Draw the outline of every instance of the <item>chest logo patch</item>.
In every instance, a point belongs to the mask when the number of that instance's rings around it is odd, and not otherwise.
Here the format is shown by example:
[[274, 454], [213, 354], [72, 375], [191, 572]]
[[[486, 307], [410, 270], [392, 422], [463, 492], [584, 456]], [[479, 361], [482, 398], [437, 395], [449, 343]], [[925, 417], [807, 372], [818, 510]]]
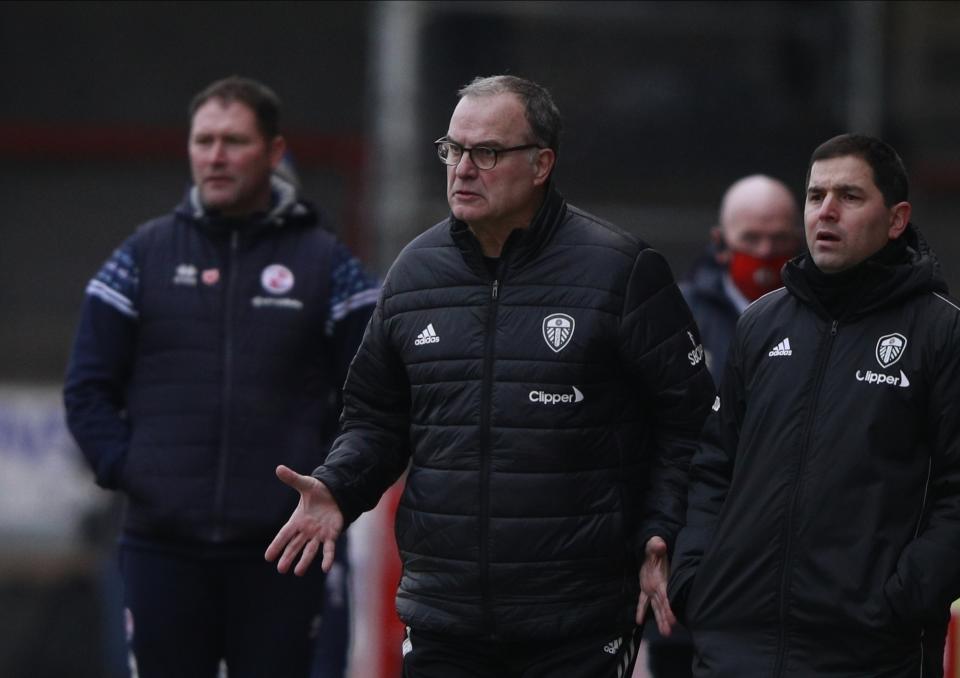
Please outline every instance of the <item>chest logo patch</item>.
[[887, 368], [896, 363], [902, 355], [907, 345], [907, 339], [902, 334], [896, 333], [881, 336], [877, 343], [876, 350], [876, 358], [881, 367]]
[[274, 294], [284, 294], [290, 291], [294, 285], [294, 276], [290, 269], [280, 264], [274, 264], [266, 267], [261, 274], [261, 283], [265, 291]]
[[570, 342], [573, 336], [575, 329], [575, 320], [571, 316], [560, 313], [555, 313], [544, 318], [542, 326], [542, 331], [545, 342], [552, 351], [558, 352], [565, 348]]

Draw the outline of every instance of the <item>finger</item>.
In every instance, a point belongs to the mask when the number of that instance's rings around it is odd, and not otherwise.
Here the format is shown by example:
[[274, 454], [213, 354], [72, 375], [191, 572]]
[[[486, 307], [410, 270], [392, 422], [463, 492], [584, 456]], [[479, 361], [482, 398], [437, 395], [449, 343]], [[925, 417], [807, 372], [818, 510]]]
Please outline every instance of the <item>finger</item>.
[[333, 565], [336, 547], [336, 542], [332, 539], [324, 540], [323, 547], [323, 556], [321, 566], [322, 570], [328, 574]]
[[285, 548], [282, 556], [278, 564], [283, 566], [283, 572], [289, 571], [290, 568], [296, 561], [308, 538], [301, 532], [298, 532], [288, 543]]
[[659, 631], [665, 637], [670, 635], [673, 627], [676, 623], [676, 619], [667, 600], [659, 597], [655, 597], [652, 602], [655, 617]]
[[319, 539], [313, 538], [306, 543], [299, 561], [294, 572], [298, 576], [303, 576], [307, 571], [314, 560], [319, 548]]
[[266, 549], [265, 554], [265, 559], [270, 562], [276, 560], [282, 553], [291, 537], [296, 534], [296, 530], [291, 525], [289, 520], [280, 530]]
[[643, 624], [649, 604], [649, 597], [643, 592], [641, 592], [639, 598], [636, 614], [636, 622], [639, 626]]

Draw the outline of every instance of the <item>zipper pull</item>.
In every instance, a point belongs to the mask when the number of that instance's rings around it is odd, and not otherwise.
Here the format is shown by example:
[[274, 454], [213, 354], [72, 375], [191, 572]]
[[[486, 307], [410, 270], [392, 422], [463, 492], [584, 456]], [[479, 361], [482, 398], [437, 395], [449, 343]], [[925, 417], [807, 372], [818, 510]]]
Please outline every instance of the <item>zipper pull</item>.
[[499, 290], [499, 280], [494, 280], [492, 288], [492, 299], [497, 301]]
[[834, 336], [837, 334], [838, 322], [838, 320], [834, 320], [832, 323], [831, 330], [831, 335]]

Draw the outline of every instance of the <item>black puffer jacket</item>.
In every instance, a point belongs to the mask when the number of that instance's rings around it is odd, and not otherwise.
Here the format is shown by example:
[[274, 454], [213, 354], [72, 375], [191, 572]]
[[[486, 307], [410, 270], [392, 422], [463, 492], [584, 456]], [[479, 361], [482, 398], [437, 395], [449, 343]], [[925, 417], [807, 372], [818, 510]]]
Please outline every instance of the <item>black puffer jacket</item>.
[[638, 584], [638, 553], [647, 537], [659, 533], [671, 543], [682, 519], [689, 459], [713, 394], [693, 322], [663, 258], [637, 239], [567, 204], [552, 191], [530, 228], [514, 232], [506, 243], [495, 278], [487, 271], [479, 245], [465, 224], [452, 220], [438, 224], [409, 244], [392, 268], [345, 387], [344, 429], [325, 465], [314, 473], [330, 487], [348, 521], [375, 505], [382, 492], [412, 461], [395, 528], [404, 566], [397, 601], [400, 617], [412, 627], [455, 635], [523, 639], [564, 637], [587, 629], [632, 627]]
[[680, 282], [680, 288], [700, 329], [704, 344], [707, 367], [717, 382], [725, 365], [728, 348], [733, 337], [735, 327], [740, 315], [740, 311], [728, 294], [724, 287], [724, 278], [728, 269], [716, 262], [715, 252], [712, 248], [703, 254], [690, 272], [688, 279]]
[[951, 603], [960, 593], [960, 308], [946, 294], [935, 259], [912, 226], [899, 263], [868, 260], [860, 269], [859, 300], [834, 320], [821, 305], [811, 283], [810, 260], [806, 255], [786, 265], [785, 288], [762, 297], [742, 315], [722, 383], [719, 411], [710, 417], [692, 469], [688, 523], [679, 537], [670, 597], [694, 634], [696, 676], [743, 678], [777, 677], [914, 678], [921, 675], [923, 629], [943, 622]]

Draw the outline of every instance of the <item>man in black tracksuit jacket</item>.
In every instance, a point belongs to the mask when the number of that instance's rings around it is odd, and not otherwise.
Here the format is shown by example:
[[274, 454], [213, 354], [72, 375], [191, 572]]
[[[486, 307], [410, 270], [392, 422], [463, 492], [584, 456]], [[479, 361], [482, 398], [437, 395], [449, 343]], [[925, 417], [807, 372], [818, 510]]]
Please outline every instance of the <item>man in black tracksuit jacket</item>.
[[683, 517], [688, 462], [714, 393], [695, 326], [664, 259], [640, 240], [566, 203], [549, 181], [556, 153], [559, 116], [548, 94], [536, 84], [508, 75], [476, 80], [463, 90], [446, 136], [436, 143], [447, 173], [451, 218], [432, 227], [406, 247], [391, 269], [344, 389], [343, 430], [325, 463], [309, 478], [278, 469], [279, 476], [302, 493], [301, 505], [266, 553], [285, 572], [303, 550], [295, 571], [304, 572], [322, 543], [325, 567], [338, 530], [375, 505], [383, 492], [411, 464], [395, 522], [403, 569], [396, 601], [399, 615], [409, 628], [403, 665], [407, 678], [474, 676], [628, 676], [637, 651], [637, 608], [652, 602], [656, 616], [666, 624], [665, 556]]
[[222, 657], [232, 677], [307, 678], [323, 599], [324, 577], [282, 578], [261, 560], [264, 547], [296, 503], [275, 480], [272, 469], [280, 462], [307, 472], [321, 462], [336, 431], [340, 387], [377, 296], [379, 289], [290, 183], [272, 175], [283, 154], [275, 95], [258, 83], [237, 77], [213, 83], [193, 101], [189, 150], [195, 184], [179, 208], [138, 228], [114, 253], [88, 285], [65, 385], [67, 423], [102, 487], [122, 492], [127, 500], [120, 549], [128, 637], [140, 677], [214, 678]]
[[945, 625], [950, 603], [960, 595], [960, 310], [948, 295], [935, 258], [910, 220], [906, 173], [892, 148], [874, 138], [845, 134], [821, 145], [812, 156], [806, 196], [805, 223], [809, 253], [792, 260], [783, 271], [786, 288], [769, 293], [749, 307], [739, 322], [714, 409], [692, 469], [687, 523], [678, 540], [670, 590], [673, 607], [693, 632], [695, 677], [900, 678], [941, 675]]

